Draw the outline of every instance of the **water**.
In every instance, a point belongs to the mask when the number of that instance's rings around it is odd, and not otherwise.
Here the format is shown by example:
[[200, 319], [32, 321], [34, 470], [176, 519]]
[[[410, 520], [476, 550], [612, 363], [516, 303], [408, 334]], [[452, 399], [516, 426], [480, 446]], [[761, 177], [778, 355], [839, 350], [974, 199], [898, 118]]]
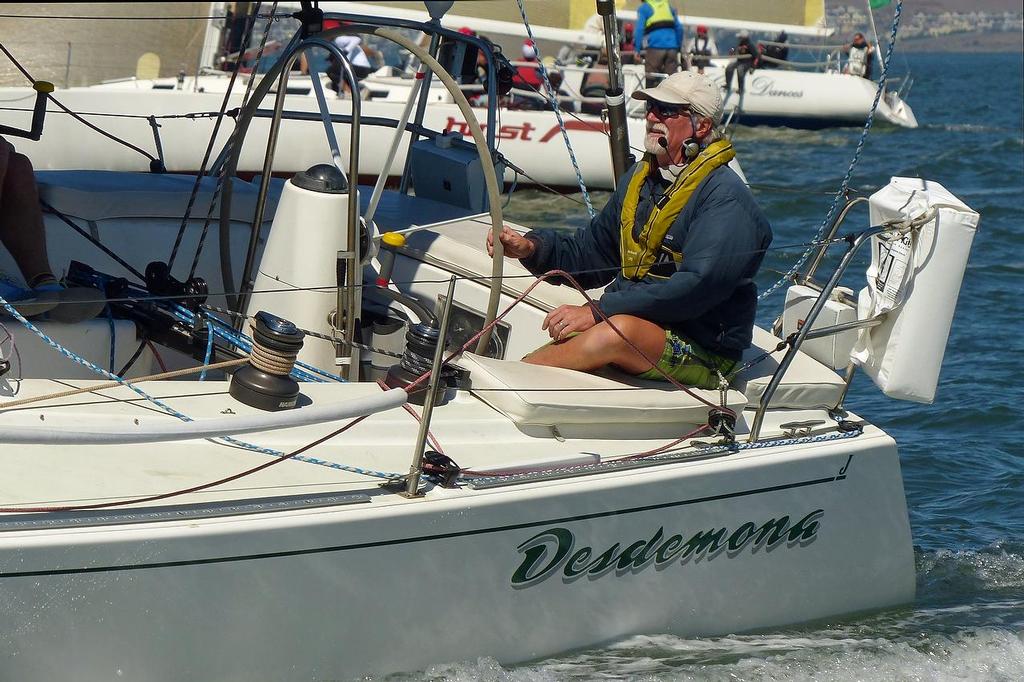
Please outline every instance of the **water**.
[[[524, 681], [543, 680], [1024, 680], [1024, 432], [1016, 412], [1024, 400], [1016, 362], [1021, 358], [1024, 311], [1021, 282], [1024, 271], [1024, 127], [1022, 121], [1024, 55], [1018, 54], [909, 54], [908, 61], [918, 80], [909, 99], [922, 126], [918, 130], [875, 129], [870, 134], [851, 186], [862, 193], [884, 185], [892, 175], [920, 176], [940, 182], [983, 216], [964, 281], [934, 406], [888, 401], [865, 377], [855, 382], [847, 405], [891, 433], [899, 441], [917, 564], [918, 588], [914, 605], [866, 617], [745, 636], [687, 639], [666, 635], [635, 637], [607, 646], [513, 667], [503, 667], [488, 659], [439, 666], [403, 679]], [[861, 131], [852, 129], [812, 132], [754, 129], [737, 132], [735, 142], [744, 168], [772, 222], [777, 246], [805, 243], [819, 227], [851, 158]], [[515, 194], [507, 213], [514, 220], [531, 225], [576, 227], [586, 223], [583, 207], [532, 190]], [[775, 250], [767, 257], [759, 283], [762, 291], [790, 266], [804, 249]], [[781, 292], [761, 305], [759, 323], [768, 324], [781, 307]], [[865, 211], [851, 215], [850, 228], [866, 223]], [[784, 192], [762, 186], [781, 186], [802, 191]], [[607, 193], [594, 194], [598, 206], [607, 200]]]

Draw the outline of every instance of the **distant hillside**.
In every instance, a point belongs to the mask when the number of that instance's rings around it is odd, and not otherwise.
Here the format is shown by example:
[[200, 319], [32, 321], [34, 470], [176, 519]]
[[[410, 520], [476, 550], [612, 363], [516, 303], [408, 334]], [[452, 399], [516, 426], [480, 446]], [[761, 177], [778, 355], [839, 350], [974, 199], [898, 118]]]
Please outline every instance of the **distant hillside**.
[[1013, 52], [1024, 53], [1024, 35], [1005, 32], [998, 33], [973, 33], [953, 34], [948, 36], [911, 38], [899, 41], [897, 52]]
[[[977, 11], [996, 12], [1021, 12], [1021, 0], [974, 0], [965, 3], [961, 0], [917, 0], [909, 1], [905, 0], [903, 11], [911, 14], [920, 13], [959, 12]], [[849, 3], [830, 0], [826, 6]]]

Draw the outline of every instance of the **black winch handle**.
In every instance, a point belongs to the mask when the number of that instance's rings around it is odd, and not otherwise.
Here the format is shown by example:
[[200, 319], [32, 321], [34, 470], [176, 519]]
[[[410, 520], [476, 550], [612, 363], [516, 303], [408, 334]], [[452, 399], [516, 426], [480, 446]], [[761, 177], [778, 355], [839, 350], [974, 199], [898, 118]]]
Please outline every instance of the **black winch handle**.
[[52, 83], [45, 81], [35, 81], [32, 86], [36, 91], [36, 99], [33, 112], [31, 129], [26, 131], [22, 129], [4, 125], [0, 125], [0, 134], [26, 138], [37, 141], [41, 138], [46, 109], [47, 98], [55, 89]]

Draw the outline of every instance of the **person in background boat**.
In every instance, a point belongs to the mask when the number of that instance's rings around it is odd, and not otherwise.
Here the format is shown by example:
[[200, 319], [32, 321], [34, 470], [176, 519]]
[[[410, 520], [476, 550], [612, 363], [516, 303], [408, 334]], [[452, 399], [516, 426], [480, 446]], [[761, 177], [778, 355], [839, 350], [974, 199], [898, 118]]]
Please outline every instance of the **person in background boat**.
[[624, 22], [621, 37], [619, 44], [620, 58], [622, 64], [633, 64], [637, 63], [637, 55], [634, 49], [634, 32], [635, 30], [633, 22]]
[[[608, 59], [607, 49], [602, 47], [597, 61], [585, 75], [581, 83], [580, 94], [586, 98], [604, 98], [609, 88]], [[581, 102], [581, 111], [588, 114], [599, 115], [606, 105], [602, 102]]]
[[709, 57], [718, 55], [716, 42], [709, 36], [708, 27], [699, 24], [696, 28], [696, 35], [688, 42], [686, 50], [689, 60], [689, 64], [690, 68], [696, 68], [699, 74], [703, 74], [706, 67], [710, 65]]
[[[545, 88], [539, 66], [538, 53], [535, 44], [532, 40], [526, 39], [522, 46], [522, 61], [527, 63], [518, 65], [512, 83], [512, 87], [533, 93], [545, 94]], [[540, 97], [527, 95], [514, 97], [510, 102], [510, 108], [538, 110], [547, 109], [547, 103]]]
[[[689, 71], [672, 74], [657, 87], [635, 91], [631, 97], [647, 101], [645, 156], [622, 177], [611, 199], [589, 225], [572, 233], [556, 229], [535, 230], [523, 235], [506, 226], [499, 236], [506, 256], [517, 258], [536, 276], [557, 268], [571, 273], [584, 288], [607, 286], [595, 305], [562, 305], [547, 315], [542, 325], [554, 341], [524, 358], [527, 363], [590, 371], [609, 365], [646, 379], [665, 379], [652, 362], [677, 381], [704, 388], [717, 388], [751, 343], [757, 296], [754, 278], [772, 238], [771, 227], [746, 185], [727, 164], [735, 156], [731, 143], [717, 131], [723, 108], [720, 90], [710, 78]], [[493, 235], [488, 233], [487, 250], [493, 254]]]
[[731, 92], [731, 85], [734, 72], [737, 78], [737, 90], [740, 96], [744, 95], [745, 78], [748, 72], [753, 70], [756, 65], [755, 59], [756, 55], [753, 47], [750, 42], [749, 34], [746, 30], [742, 30], [737, 33], [737, 46], [730, 50], [729, 54], [735, 56], [730, 61], [725, 70], [725, 78], [726, 100]]
[[513, 80], [514, 86], [528, 90], [533, 89], [541, 90], [543, 83], [538, 64], [539, 64], [537, 57], [538, 53], [535, 44], [532, 40], [525, 40], [522, 46], [522, 62], [528, 62], [517, 66], [515, 75]]
[[766, 44], [759, 43], [758, 48], [761, 58], [758, 60], [759, 68], [769, 69], [774, 68], [781, 68], [780, 62], [785, 62], [788, 58], [788, 46], [786, 43], [788, 39], [788, 35], [785, 31], [781, 31], [778, 35], [775, 40]]
[[[361, 37], [353, 34], [343, 34], [334, 38], [333, 42], [339, 49], [352, 66], [353, 74], [358, 82], [374, 70], [368, 57], [377, 57], [376, 50], [364, 45]], [[331, 53], [327, 73], [331, 81], [331, 87], [340, 95], [349, 91], [349, 86], [343, 77], [340, 63]], [[332, 20], [324, 20], [324, 30], [340, 27], [343, 22]]]
[[857, 32], [853, 37], [851, 44], [847, 45], [842, 50], [848, 54], [848, 61], [843, 73], [864, 77], [870, 80], [872, 76], [872, 66], [873, 56], [875, 48], [866, 39], [863, 33]]
[[683, 43], [683, 28], [677, 13], [668, 0], [644, 0], [637, 10], [637, 22], [634, 34], [634, 52], [642, 56], [645, 67], [646, 86], [651, 87], [657, 83], [659, 78], [653, 74], [672, 74], [679, 70], [680, 64], [679, 54]]
[[0, 136], [0, 239], [13, 258], [28, 286], [23, 287], [4, 276], [0, 280], [0, 295], [20, 313], [28, 318], [46, 314], [53, 320], [71, 323], [93, 318], [104, 309], [103, 294], [95, 289], [84, 287], [66, 288], [59, 283], [49, 262], [41, 207], [33, 167], [28, 157], [17, 152], [7, 140]]

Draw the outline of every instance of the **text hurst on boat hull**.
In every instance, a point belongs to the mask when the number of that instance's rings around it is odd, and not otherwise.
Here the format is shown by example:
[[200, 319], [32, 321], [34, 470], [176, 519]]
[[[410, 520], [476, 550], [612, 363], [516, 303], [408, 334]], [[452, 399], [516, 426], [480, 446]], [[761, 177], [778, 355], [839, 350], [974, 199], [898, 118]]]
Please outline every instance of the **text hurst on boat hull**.
[[[743, 451], [717, 459], [479, 490], [434, 490], [418, 501], [383, 494], [364, 504], [215, 518], [41, 530], [10, 529], [0, 534], [0, 595], [7, 614], [0, 679], [58, 679], [72, 670], [82, 679], [143, 675], [150, 679], [301, 679], [421, 669], [434, 663], [490, 656], [503, 663], [527, 660], [643, 632], [709, 635], [755, 630], [900, 604], [914, 599], [914, 568], [909, 529], [895, 443], [870, 426], [863, 436], [842, 441]], [[573, 545], [567, 549], [542, 538], [550, 533]]]

